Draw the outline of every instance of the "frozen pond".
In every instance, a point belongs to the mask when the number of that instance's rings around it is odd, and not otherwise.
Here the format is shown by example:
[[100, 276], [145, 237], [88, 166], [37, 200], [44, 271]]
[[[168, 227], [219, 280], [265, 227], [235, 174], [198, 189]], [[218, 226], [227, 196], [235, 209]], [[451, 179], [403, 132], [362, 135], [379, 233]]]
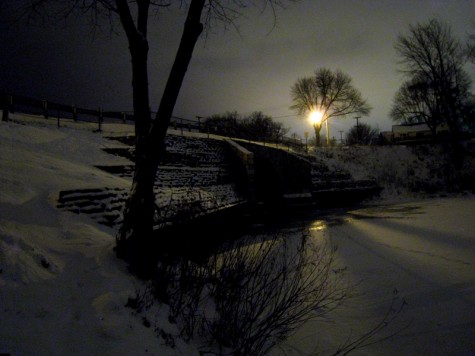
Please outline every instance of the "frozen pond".
[[[397, 297], [395, 308], [407, 303], [402, 312], [387, 328], [369, 341], [374, 341], [396, 332], [396, 336], [357, 350], [352, 354], [363, 355], [420, 355], [475, 354], [475, 199], [471, 197], [433, 199], [394, 205], [377, 206], [351, 211], [342, 215], [329, 215], [318, 220], [311, 220], [306, 223], [313, 236], [330, 238], [338, 248], [338, 266], [346, 269], [346, 280], [350, 284], [354, 295], [341, 307], [327, 315], [327, 319], [308, 323], [288, 341], [288, 345], [307, 354], [315, 350], [327, 354], [334, 352], [350, 338], [354, 340], [375, 326], [389, 309], [393, 296]], [[286, 349], [288, 355], [294, 353]]]

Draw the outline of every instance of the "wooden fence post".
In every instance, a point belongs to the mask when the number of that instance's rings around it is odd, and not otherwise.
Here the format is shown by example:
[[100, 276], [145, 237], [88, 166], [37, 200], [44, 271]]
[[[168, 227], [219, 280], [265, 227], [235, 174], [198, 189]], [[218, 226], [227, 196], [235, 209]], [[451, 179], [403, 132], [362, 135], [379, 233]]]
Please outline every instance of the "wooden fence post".
[[75, 123], [78, 119], [77, 109], [76, 105], [72, 105], [72, 113], [73, 121], [75, 121]]
[[9, 113], [7, 108], [3, 108], [2, 121], [9, 121]]
[[49, 117], [48, 105], [48, 101], [46, 100], [42, 100], [43, 113], [43, 117], [44, 115], [45, 119], [48, 119]]
[[14, 113], [15, 112], [13, 96], [12, 95], [8, 95], [7, 99], [9, 111], [10, 113]]
[[103, 113], [102, 109], [100, 106], [98, 109], [98, 131], [101, 132], [102, 130]]
[[10, 96], [6, 95], [2, 98], [2, 111], [3, 109], [2, 117], [2, 121], [8, 121], [9, 119], [9, 101], [9, 97]]

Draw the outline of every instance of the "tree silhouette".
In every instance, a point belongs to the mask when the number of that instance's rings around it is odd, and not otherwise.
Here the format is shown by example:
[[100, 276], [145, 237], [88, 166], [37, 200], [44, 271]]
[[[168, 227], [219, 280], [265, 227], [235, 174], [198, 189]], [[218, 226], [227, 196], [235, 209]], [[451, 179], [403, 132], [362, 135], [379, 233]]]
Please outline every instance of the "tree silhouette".
[[234, 111], [235, 112], [228, 112], [207, 117], [204, 122], [207, 127], [213, 132], [223, 135], [240, 138], [254, 140], [261, 140], [271, 142], [278, 142], [280, 138], [288, 132], [288, 129], [284, 127], [282, 123], [273, 121], [271, 117], [265, 115], [261, 112], [254, 112], [247, 116], [243, 116]]
[[346, 138], [348, 145], [361, 144], [366, 145], [375, 144], [378, 139], [379, 133], [377, 129], [371, 128], [371, 126], [365, 123], [360, 123], [357, 125], [352, 127], [349, 131]]
[[432, 19], [426, 23], [410, 26], [408, 34], [399, 36], [395, 44], [395, 48], [401, 60], [402, 71], [407, 79], [396, 94], [391, 113], [393, 120], [406, 123], [425, 122], [435, 135], [437, 126], [444, 123], [448, 125], [453, 138], [456, 139], [463, 127], [473, 121], [473, 100], [470, 90], [471, 80], [463, 68], [467, 61], [466, 50], [462, 44], [452, 35], [450, 27], [446, 24], [436, 19]]
[[[72, 13], [89, 14], [92, 20], [92, 26], [100, 25], [101, 20], [111, 25], [118, 18], [121, 26], [127, 37], [132, 65], [133, 104], [135, 123], [135, 168], [131, 190], [125, 207], [123, 223], [116, 239], [118, 255], [128, 260], [137, 273], [146, 276], [147, 271], [152, 270], [155, 263], [154, 233], [153, 229], [156, 210], [154, 187], [159, 161], [164, 151], [164, 141], [167, 130], [195, 45], [204, 29], [218, 22], [228, 25], [234, 26], [236, 20], [249, 5], [246, 1], [193, 0], [189, 1], [140, 0], [29, 0], [25, 9], [29, 15], [69, 17]], [[148, 28], [151, 10], [174, 5], [183, 6], [189, 4], [180, 42], [154, 121], [151, 116], [150, 107], [148, 77], [148, 53], [149, 47]], [[285, 4], [284, 0], [261, 0], [265, 5], [269, 6], [275, 15], [276, 7]]]
[[[329, 118], [345, 116], [351, 114], [369, 115], [371, 108], [363, 97], [360, 91], [353, 86], [351, 77], [340, 70], [332, 71], [326, 68], [316, 69], [314, 77], [307, 77], [299, 78], [295, 84], [291, 87], [291, 93], [293, 104], [290, 108], [297, 111], [298, 115], [308, 115], [313, 112], [319, 112], [321, 117], [319, 121], [314, 124], [316, 139], [318, 144], [320, 140], [320, 131], [323, 124], [328, 125]], [[329, 144], [329, 133], [327, 128], [327, 144]]]
[[[466, 53], [469, 60], [470, 61], [473, 63], [475, 63], [475, 32], [473, 32], [468, 36], [468, 40], [466, 46]], [[473, 27], [475, 30], [475, 22], [473, 22]]]

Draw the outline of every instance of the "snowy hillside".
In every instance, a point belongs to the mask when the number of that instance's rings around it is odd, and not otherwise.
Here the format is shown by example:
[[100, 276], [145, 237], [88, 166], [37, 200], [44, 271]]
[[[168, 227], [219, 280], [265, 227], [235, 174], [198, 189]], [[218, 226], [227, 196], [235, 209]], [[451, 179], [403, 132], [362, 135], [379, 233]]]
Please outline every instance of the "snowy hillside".
[[[317, 157], [333, 169], [346, 169], [357, 179], [374, 179], [383, 189], [378, 201], [382, 199], [388, 202], [393, 201], [402, 201], [410, 199], [443, 196], [458, 190], [475, 191], [475, 141], [463, 143], [466, 154], [462, 171], [462, 177], [457, 177], [450, 158], [443, 150], [441, 146], [434, 145], [406, 146], [402, 145], [390, 146], [353, 146], [342, 148], [334, 148], [324, 149], [317, 152]], [[457, 186], [456, 179], [460, 180], [463, 186]]]
[[[56, 208], [60, 190], [106, 187], [130, 188], [130, 181], [97, 169], [94, 165], [127, 163], [123, 158], [110, 156], [101, 150], [107, 143], [101, 135], [88, 130], [63, 127], [59, 129], [42, 122], [33, 125], [29, 119], [27, 125], [0, 121], [0, 353], [11, 353], [15, 355], [118, 355], [146, 354], [163, 355], [180, 353], [180, 343], [174, 351], [160, 344], [153, 330], [144, 326], [141, 319], [133, 315], [132, 310], [124, 307], [129, 297], [134, 297], [141, 283], [129, 274], [125, 265], [113, 253], [115, 230], [96, 223], [87, 216], [73, 214]], [[183, 354], [194, 354], [184, 345]]]

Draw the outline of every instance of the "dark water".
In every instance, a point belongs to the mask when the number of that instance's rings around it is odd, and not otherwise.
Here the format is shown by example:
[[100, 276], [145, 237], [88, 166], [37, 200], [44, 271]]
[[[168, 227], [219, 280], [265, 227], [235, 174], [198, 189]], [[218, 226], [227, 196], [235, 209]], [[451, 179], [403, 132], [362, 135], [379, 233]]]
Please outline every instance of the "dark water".
[[226, 242], [238, 240], [244, 237], [261, 236], [265, 235], [269, 237], [286, 235], [307, 234], [309, 230], [320, 224], [330, 226], [343, 223], [349, 208], [325, 208], [312, 206], [300, 207], [292, 206], [280, 207], [276, 209], [252, 208], [244, 205], [232, 209], [208, 215], [176, 226], [164, 228], [157, 231], [157, 239], [160, 249], [168, 253], [196, 259], [204, 258], [218, 249]]

